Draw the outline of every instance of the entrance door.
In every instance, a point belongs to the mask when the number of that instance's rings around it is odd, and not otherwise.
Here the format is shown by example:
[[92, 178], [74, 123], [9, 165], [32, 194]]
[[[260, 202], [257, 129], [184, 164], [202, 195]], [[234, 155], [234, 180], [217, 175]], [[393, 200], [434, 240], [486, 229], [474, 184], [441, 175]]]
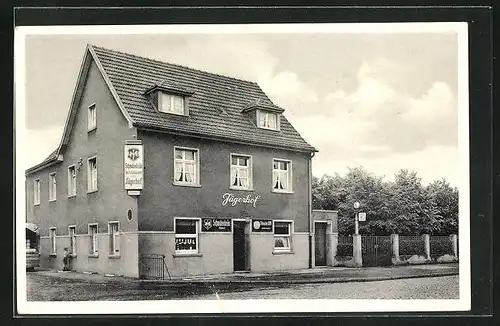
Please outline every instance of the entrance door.
[[247, 265], [246, 260], [247, 254], [245, 229], [246, 225], [246, 221], [233, 221], [233, 265], [234, 271], [245, 271]]
[[315, 225], [315, 265], [318, 266], [326, 266], [326, 229], [327, 223], [320, 223], [316, 222]]

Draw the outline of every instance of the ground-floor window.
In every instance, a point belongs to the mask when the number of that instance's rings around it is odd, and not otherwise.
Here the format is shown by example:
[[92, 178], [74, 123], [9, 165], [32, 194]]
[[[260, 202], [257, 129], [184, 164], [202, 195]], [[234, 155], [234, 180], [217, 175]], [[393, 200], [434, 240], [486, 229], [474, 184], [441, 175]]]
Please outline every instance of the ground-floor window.
[[198, 253], [198, 219], [175, 219], [175, 252], [181, 254], [185, 254]]
[[97, 255], [98, 253], [98, 244], [97, 240], [98, 226], [97, 224], [89, 224], [88, 229], [90, 239], [90, 254], [93, 255]]
[[74, 255], [76, 254], [76, 226], [69, 226], [70, 247], [70, 253]]
[[57, 228], [53, 227], [49, 229], [49, 233], [51, 249], [51, 254], [56, 254], [56, 229]]
[[119, 228], [119, 222], [109, 222], [108, 225], [109, 238], [110, 242], [109, 246], [110, 250], [109, 254], [117, 256], [120, 255], [120, 245], [118, 232]]
[[274, 221], [274, 251], [291, 251], [291, 228], [292, 222], [288, 222]]

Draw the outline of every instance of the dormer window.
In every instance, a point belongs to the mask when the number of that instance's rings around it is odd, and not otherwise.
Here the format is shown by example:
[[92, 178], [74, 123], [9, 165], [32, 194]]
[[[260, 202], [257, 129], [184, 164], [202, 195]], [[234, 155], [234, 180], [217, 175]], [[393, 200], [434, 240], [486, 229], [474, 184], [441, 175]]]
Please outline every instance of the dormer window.
[[257, 117], [258, 127], [261, 128], [274, 130], [278, 130], [278, 114], [274, 112], [267, 111], [261, 110], [257, 110]]
[[185, 115], [185, 101], [183, 96], [171, 94], [160, 92], [158, 107], [161, 112], [170, 113], [174, 114]]

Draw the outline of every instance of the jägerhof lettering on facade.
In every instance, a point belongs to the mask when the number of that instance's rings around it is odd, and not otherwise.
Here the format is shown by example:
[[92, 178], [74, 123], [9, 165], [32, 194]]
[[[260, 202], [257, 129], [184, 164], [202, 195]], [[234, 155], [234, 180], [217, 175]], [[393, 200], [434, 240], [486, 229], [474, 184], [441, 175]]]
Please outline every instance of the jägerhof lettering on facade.
[[134, 142], [126, 143], [124, 147], [124, 186], [126, 190], [142, 190], [144, 186], [144, 166], [143, 147], [142, 143], [136, 141]]
[[258, 200], [262, 197], [259, 195], [253, 196], [249, 195], [242, 197], [236, 197], [234, 194], [230, 193], [226, 193], [222, 195], [222, 199], [221, 203], [223, 207], [224, 206], [229, 205], [234, 207], [235, 206], [240, 203], [243, 204], [249, 204], [253, 206], [255, 208], [257, 204]]

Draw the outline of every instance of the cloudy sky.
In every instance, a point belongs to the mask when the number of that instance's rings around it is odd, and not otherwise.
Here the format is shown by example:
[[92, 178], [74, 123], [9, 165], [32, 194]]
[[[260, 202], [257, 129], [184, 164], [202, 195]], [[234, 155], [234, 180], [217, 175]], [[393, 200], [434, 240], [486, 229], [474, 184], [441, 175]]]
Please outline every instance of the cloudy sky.
[[320, 176], [324, 174], [345, 173], [347, 168], [362, 165], [369, 171], [391, 180], [396, 171], [403, 168], [418, 171], [424, 182], [445, 178], [457, 186], [460, 177], [457, 114], [457, 34], [450, 32], [438, 33], [356, 33], [246, 34], [92, 35], [30, 35], [26, 37], [26, 114], [25, 121], [26, 141], [23, 149], [30, 153], [21, 168], [27, 168], [43, 160], [59, 143], [79, 69], [87, 43], [239, 78], [257, 82], [275, 103], [285, 109], [285, 115], [307, 141], [320, 150], [313, 162], [313, 175]]

